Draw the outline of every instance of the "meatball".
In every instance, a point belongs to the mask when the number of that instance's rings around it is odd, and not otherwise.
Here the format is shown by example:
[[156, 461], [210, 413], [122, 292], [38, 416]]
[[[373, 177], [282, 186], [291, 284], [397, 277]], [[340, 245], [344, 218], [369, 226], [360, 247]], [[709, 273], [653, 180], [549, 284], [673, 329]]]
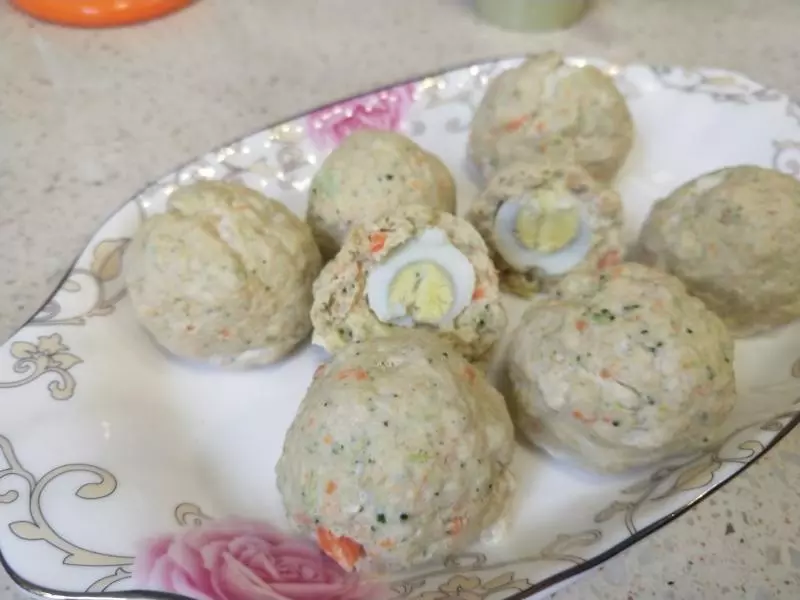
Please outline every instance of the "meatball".
[[519, 295], [528, 296], [559, 281], [565, 274], [577, 270], [597, 270], [620, 262], [624, 249], [622, 240], [623, 208], [619, 195], [611, 189], [597, 182], [580, 166], [541, 161], [536, 163], [517, 162], [501, 168], [490, 180], [483, 193], [474, 201], [467, 217], [476, 227], [488, 244], [500, 273], [502, 288]]
[[484, 376], [445, 342], [426, 332], [406, 330], [387, 337], [347, 346], [328, 363], [320, 367], [285, 438], [282, 456], [276, 465], [277, 481], [288, 519], [299, 531], [316, 536], [322, 549], [344, 567], [368, 571], [398, 570], [457, 551], [478, 539], [483, 531], [501, 524], [514, 486], [509, 469], [514, 447], [513, 428], [503, 397], [488, 383]]
[[313, 288], [314, 298], [311, 314], [314, 330], [314, 342], [333, 352], [349, 342], [394, 334], [402, 327], [431, 329], [448, 340], [469, 359], [483, 358], [503, 334], [507, 320], [501, 301], [497, 274], [483, 239], [467, 221], [453, 215], [420, 205], [411, 205], [386, 214], [374, 220], [358, 224], [351, 229], [339, 254], [324, 267]]
[[611, 180], [625, 161], [632, 145], [633, 123], [625, 101], [611, 78], [593, 66], [578, 67], [566, 64], [558, 54], [549, 52], [528, 59], [521, 66], [504, 72], [492, 80], [473, 119], [469, 145], [470, 156], [487, 179], [496, 168], [518, 160], [534, 160], [545, 156], [580, 164], [597, 180]]
[[349, 228], [360, 220], [372, 218], [385, 211], [411, 204], [420, 204], [453, 213], [456, 207], [455, 184], [446, 166], [434, 155], [425, 151], [407, 137], [394, 132], [377, 130], [360, 130], [350, 135], [325, 160], [311, 182], [307, 219], [314, 233], [315, 238], [325, 258], [330, 258], [338, 251]]
[[574, 273], [563, 279], [552, 296], [537, 298], [528, 309], [510, 344], [508, 371], [512, 389], [511, 408], [517, 426], [529, 440], [553, 454], [567, 456], [597, 471], [616, 472], [649, 464], [683, 452], [697, 450], [713, 442], [721, 424], [735, 404], [735, 382], [732, 364], [734, 345], [724, 323], [699, 300], [689, 295], [678, 279], [643, 265], [623, 264], [599, 274]]
[[257, 365], [270, 363], [289, 353], [312, 329], [309, 315], [312, 299], [311, 286], [321, 267], [321, 258], [308, 226], [282, 204], [244, 186], [215, 181], [204, 181], [177, 189], [169, 198], [166, 212], [149, 217], [137, 232], [128, 251], [126, 278], [133, 307], [140, 322], [158, 343], [177, 356], [207, 361], [219, 365]]
[[800, 183], [792, 177], [774, 170], [753, 166], [738, 166], [709, 173], [687, 183], [656, 204], [643, 227], [638, 244], [639, 259], [673, 274], [682, 280], [691, 293], [699, 297], [724, 320], [735, 336], [753, 335], [790, 322], [800, 317], [800, 260]]

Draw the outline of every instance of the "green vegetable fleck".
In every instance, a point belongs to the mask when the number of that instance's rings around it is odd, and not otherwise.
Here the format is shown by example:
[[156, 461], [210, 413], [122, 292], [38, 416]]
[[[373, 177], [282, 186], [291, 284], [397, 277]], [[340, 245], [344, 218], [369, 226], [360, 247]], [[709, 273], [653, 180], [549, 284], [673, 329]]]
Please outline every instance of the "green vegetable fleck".
[[413, 463], [424, 463], [428, 462], [431, 458], [429, 453], [423, 450], [420, 450], [409, 455], [409, 461]]
[[612, 322], [616, 319], [615, 315], [607, 309], [602, 309], [599, 311], [595, 312], [590, 315], [591, 320], [595, 323], [602, 324], [606, 324]]

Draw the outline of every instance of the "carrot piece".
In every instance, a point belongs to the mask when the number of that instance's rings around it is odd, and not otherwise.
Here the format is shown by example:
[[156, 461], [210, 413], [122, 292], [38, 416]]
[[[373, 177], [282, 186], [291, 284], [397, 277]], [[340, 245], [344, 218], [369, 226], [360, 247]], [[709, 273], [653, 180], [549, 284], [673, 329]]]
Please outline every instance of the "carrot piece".
[[507, 122], [502, 128], [507, 132], [513, 132], [518, 130], [530, 119], [530, 115], [524, 115], [517, 118]]
[[228, 328], [224, 328], [219, 331], [221, 337], [226, 339], [230, 337], [231, 333], [229, 329]]
[[374, 232], [369, 235], [370, 249], [371, 253], [375, 253], [379, 252], [384, 248], [387, 237], [387, 234], [384, 232]]
[[326, 554], [346, 570], [351, 571], [355, 565], [365, 554], [363, 546], [351, 538], [344, 536], [337, 536], [327, 529], [320, 526], [316, 531], [318, 544], [325, 554]]
[[602, 368], [599, 373], [600, 377], [603, 379], [608, 379], [612, 376], [610, 371], [606, 368]]
[[329, 495], [334, 493], [337, 490], [338, 486], [335, 481], [331, 480], [329, 480], [326, 485], [325, 489], [325, 493]]
[[475, 369], [471, 365], [467, 365], [464, 369], [464, 375], [468, 382], [472, 385], [475, 381], [476, 375]]
[[392, 548], [395, 546], [395, 542], [390, 538], [386, 538], [384, 539], [379, 541], [379, 545], [383, 548], [388, 549]]
[[597, 419], [586, 417], [581, 411], [576, 409], [572, 411], [572, 416], [581, 422], [589, 424], [594, 423]]
[[449, 535], [457, 535], [463, 530], [466, 520], [463, 516], [458, 516], [451, 519], [447, 526], [446, 531]]
[[485, 289], [483, 286], [480, 286], [476, 287], [473, 293], [472, 298], [473, 301], [478, 300], [484, 298], [486, 294]]
[[320, 364], [315, 370], [313, 376], [314, 380], [315, 379], [322, 375], [326, 367], [326, 364]]
[[620, 263], [621, 259], [620, 252], [617, 250], [610, 250], [603, 255], [597, 262], [597, 269], [605, 269], [609, 267], [614, 266]]
[[575, 328], [580, 332], [582, 332], [588, 328], [588, 322], [584, 320], [577, 320], [575, 324]]
[[332, 436], [330, 434], [326, 434], [323, 438], [323, 442], [328, 445], [332, 444], [333, 440]]
[[337, 380], [342, 380], [346, 379], [351, 378], [361, 381], [368, 379], [369, 376], [366, 370], [359, 368], [355, 368], [353, 369], [346, 369], [338, 373], [336, 377]]

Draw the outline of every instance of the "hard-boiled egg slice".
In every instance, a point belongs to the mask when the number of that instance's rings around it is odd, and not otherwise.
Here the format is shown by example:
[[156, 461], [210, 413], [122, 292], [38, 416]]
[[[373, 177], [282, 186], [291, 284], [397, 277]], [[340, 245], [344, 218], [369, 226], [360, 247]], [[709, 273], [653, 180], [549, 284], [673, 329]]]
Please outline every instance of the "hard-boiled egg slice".
[[366, 288], [368, 304], [376, 316], [383, 322], [409, 327], [419, 324], [447, 327], [451, 326], [456, 317], [470, 304], [475, 286], [475, 271], [467, 257], [450, 242], [445, 232], [437, 228], [429, 228], [394, 251], [380, 264], [373, 268], [368, 276]]
[[494, 224], [495, 241], [498, 252], [514, 268], [521, 271], [537, 266], [551, 276], [568, 272], [580, 263], [591, 248], [592, 232], [584, 212], [577, 200], [567, 195], [560, 197], [552, 193], [542, 192], [535, 195], [511, 198], [502, 204], [495, 217]]

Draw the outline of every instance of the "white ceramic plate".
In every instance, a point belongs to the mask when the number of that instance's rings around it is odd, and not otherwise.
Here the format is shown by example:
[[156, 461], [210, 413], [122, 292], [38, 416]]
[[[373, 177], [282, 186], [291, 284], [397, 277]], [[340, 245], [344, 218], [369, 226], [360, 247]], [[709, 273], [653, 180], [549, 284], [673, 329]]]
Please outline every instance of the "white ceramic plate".
[[[304, 215], [308, 180], [327, 152], [348, 132], [364, 126], [400, 129], [445, 160], [457, 180], [461, 213], [477, 190], [464, 158], [469, 121], [491, 75], [520, 62], [520, 58], [471, 65], [348, 100], [269, 128], [204, 155], [145, 188], [102, 226], [61, 286], [39, 314], [0, 349], [0, 402], [3, 414], [0, 447], [0, 549], [18, 582], [35, 592], [127, 594], [136, 544], [143, 537], [198, 525], [213, 517], [236, 515], [285, 525], [273, 473], [286, 428], [323, 353], [308, 345], [277, 366], [249, 372], [230, 373], [183, 364], [162, 354], [138, 327], [123, 287], [121, 273], [127, 241], [145, 216], [162, 210], [170, 190], [200, 178], [235, 179], [282, 200], [299, 215]], [[677, 459], [650, 471], [622, 478], [590, 477], [519, 446], [513, 468], [520, 482], [514, 529], [500, 546], [481, 547], [393, 578], [390, 598], [445, 599], [522, 598], [547, 591], [598, 564], [672, 520], [743, 469], [800, 422], [800, 323], [770, 335], [737, 344], [736, 366], [741, 398], [723, 446], [702, 456]], [[753, 163], [800, 175], [800, 109], [784, 95], [731, 72], [611, 65], [591, 60], [613, 75], [628, 101], [638, 130], [634, 148], [618, 180], [633, 236], [654, 200], [691, 177], [728, 164]]]

